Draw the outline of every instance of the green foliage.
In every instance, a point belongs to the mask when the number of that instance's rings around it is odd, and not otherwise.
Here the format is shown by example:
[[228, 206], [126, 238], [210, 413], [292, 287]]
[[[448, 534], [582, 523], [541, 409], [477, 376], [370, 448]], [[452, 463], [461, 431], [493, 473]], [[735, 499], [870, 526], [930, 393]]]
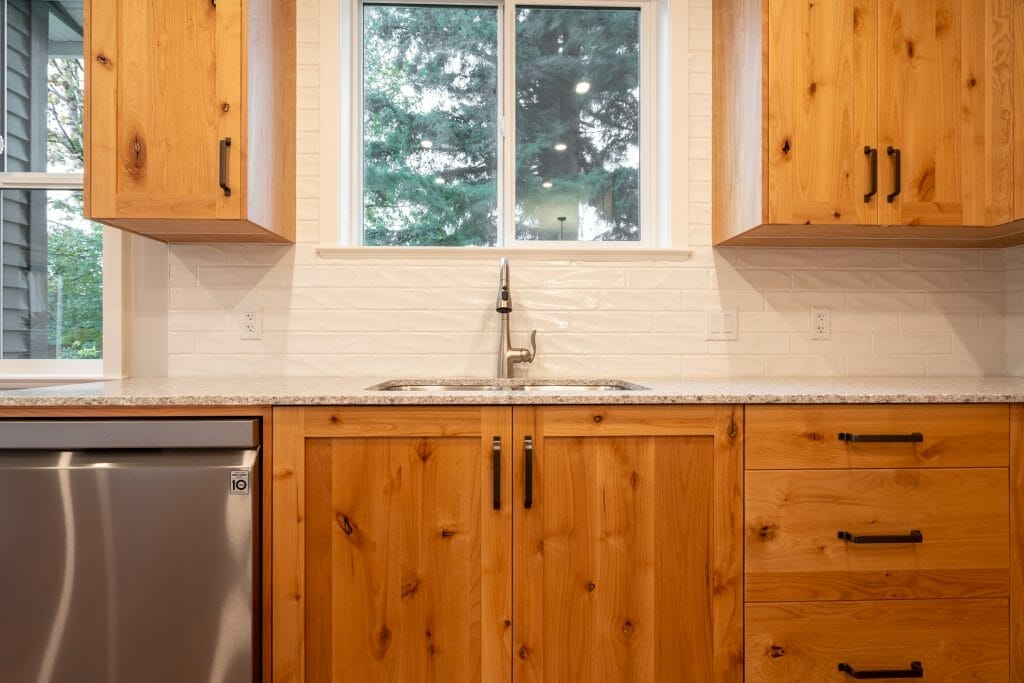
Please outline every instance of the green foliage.
[[[54, 355], [61, 358], [89, 359], [102, 358], [102, 269], [103, 253], [102, 228], [82, 218], [83, 198], [82, 192], [64, 192], [52, 191], [47, 193], [47, 222], [48, 340]], [[51, 171], [80, 170], [83, 166], [83, 60], [54, 58], [49, 61], [48, 78], [48, 164]]]
[[[364, 242], [379, 245], [495, 245], [498, 231], [498, 22], [495, 8], [368, 5], [364, 7]], [[528, 9], [517, 9], [516, 214], [519, 239], [557, 238], [556, 215], [566, 216], [567, 238], [574, 239], [584, 213], [603, 230], [589, 239], [638, 239], [639, 178], [636, 159], [639, 140], [639, 13], [634, 10]], [[575, 85], [584, 79], [592, 85], [588, 93], [576, 93]], [[566, 144], [564, 152], [553, 149], [556, 142]]]

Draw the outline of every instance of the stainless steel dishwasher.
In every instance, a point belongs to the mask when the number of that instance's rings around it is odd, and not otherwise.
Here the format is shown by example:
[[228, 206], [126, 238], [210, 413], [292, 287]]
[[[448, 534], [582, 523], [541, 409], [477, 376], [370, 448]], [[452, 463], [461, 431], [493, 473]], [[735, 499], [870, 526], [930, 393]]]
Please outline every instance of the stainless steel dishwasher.
[[212, 419], [38, 420], [0, 420], [0, 679], [14, 683], [251, 683], [259, 678], [259, 615], [260, 424], [258, 419]]

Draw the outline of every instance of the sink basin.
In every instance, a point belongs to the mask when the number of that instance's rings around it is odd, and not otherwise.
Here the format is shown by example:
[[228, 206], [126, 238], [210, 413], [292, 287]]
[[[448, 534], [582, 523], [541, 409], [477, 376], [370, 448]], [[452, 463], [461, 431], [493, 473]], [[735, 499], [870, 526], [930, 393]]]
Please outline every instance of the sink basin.
[[646, 390], [646, 387], [619, 380], [546, 380], [542, 379], [530, 380], [501, 380], [485, 381], [469, 379], [401, 379], [386, 381], [366, 389], [372, 391], [411, 392], [490, 392], [513, 391], [558, 393], [569, 392]]

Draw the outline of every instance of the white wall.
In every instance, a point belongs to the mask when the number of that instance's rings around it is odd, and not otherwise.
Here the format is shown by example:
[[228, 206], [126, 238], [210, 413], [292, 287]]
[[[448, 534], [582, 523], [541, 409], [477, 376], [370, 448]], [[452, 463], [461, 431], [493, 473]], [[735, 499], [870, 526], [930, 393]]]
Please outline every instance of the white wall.
[[1024, 377], [1024, 245], [1006, 251], [1005, 292], [1005, 335], [1006, 375]]
[[[1004, 373], [1004, 340], [1010, 340], [1010, 326], [1004, 326], [1004, 285], [1021, 286], [1021, 249], [1008, 257], [1018, 270], [1004, 272], [1004, 253], [980, 250], [798, 250], [710, 248], [711, 0], [691, 0], [688, 14], [690, 54], [675, 63], [689, 70], [688, 114], [689, 158], [682, 164], [689, 176], [688, 228], [681, 231], [694, 253], [692, 259], [584, 261], [512, 259], [514, 342], [523, 344], [527, 330], [538, 328], [539, 358], [528, 371], [531, 375], [714, 376], [867, 375], [995, 375]], [[314, 248], [320, 240], [320, 195], [336, 191], [319, 183], [319, 0], [299, 0], [298, 244], [294, 247], [175, 246], [170, 249], [168, 365], [170, 375], [333, 375], [354, 376], [492, 374], [498, 319], [493, 311], [497, 256], [474, 260], [364, 257], [318, 258]], [[737, 342], [704, 341], [704, 308], [713, 306], [736, 307], [740, 312]], [[263, 306], [264, 334], [260, 341], [238, 340], [234, 310], [245, 303]], [[832, 309], [832, 340], [809, 341], [809, 306]]]

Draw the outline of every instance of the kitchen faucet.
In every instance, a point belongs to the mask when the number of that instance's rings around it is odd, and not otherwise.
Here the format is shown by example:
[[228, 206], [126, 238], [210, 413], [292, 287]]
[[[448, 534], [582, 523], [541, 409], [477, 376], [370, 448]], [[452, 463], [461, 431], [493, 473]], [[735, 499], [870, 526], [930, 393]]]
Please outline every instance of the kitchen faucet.
[[510, 326], [510, 314], [512, 310], [512, 301], [509, 286], [509, 262], [507, 257], [503, 257], [500, 262], [499, 271], [499, 286], [496, 302], [496, 310], [500, 315], [501, 322], [500, 326], [497, 365], [497, 378], [506, 380], [513, 375], [513, 363], [531, 363], [536, 355], [536, 330], [532, 331], [530, 338], [531, 349], [511, 347]]

